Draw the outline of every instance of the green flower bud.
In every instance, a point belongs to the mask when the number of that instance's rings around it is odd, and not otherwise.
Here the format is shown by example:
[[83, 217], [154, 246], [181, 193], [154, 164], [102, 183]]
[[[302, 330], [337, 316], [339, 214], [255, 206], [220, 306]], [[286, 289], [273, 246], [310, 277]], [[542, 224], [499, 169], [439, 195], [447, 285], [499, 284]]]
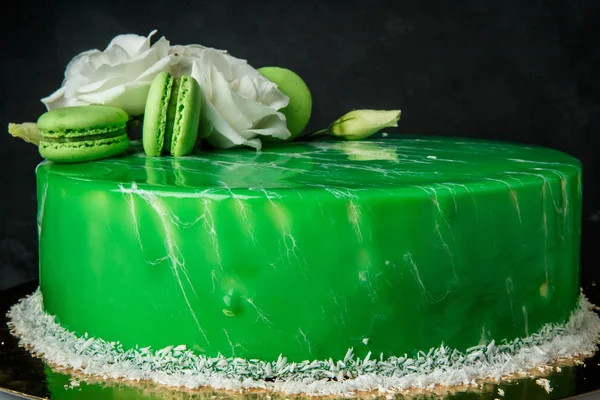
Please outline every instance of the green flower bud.
[[330, 126], [329, 131], [333, 136], [340, 137], [349, 140], [358, 140], [366, 138], [376, 133], [382, 129], [388, 127], [396, 127], [401, 114], [401, 110], [355, 110], [346, 114], [337, 120]]

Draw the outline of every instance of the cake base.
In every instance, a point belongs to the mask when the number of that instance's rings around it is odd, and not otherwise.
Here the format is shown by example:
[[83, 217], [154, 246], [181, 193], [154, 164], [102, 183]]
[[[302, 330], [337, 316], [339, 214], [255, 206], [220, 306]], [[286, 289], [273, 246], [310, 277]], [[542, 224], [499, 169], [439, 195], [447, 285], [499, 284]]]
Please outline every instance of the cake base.
[[[600, 332], [600, 319], [592, 309], [592, 305], [582, 295], [579, 308], [564, 325], [545, 325], [540, 331], [524, 339], [474, 348], [462, 353], [442, 346], [413, 358], [401, 357], [356, 359], [350, 351], [344, 361], [320, 360], [290, 363], [281, 358], [276, 362], [267, 362], [220, 357], [210, 358], [198, 356], [182, 347], [173, 347], [153, 352], [149, 349], [123, 350], [118, 344], [85, 337], [78, 337], [54, 322], [54, 318], [43, 311], [41, 293], [37, 291], [11, 308], [8, 314], [10, 328], [20, 339], [20, 344], [29, 348], [31, 352], [60, 368], [71, 368], [85, 375], [108, 378], [113, 380], [148, 381], [170, 386], [192, 389], [208, 387], [218, 390], [279, 392], [287, 395], [344, 396], [368, 392], [389, 395], [417, 390], [436, 392], [442, 388], [482, 386], [487, 383], [513, 379], [520, 376], [531, 376], [532, 370], [543, 374], [554, 370], [551, 366], [574, 357], [591, 356], [596, 349]], [[552, 390], [551, 382], [537, 377], [537, 384], [547, 390]], [[77, 390], [78, 384], [76, 379], [70, 390]]]

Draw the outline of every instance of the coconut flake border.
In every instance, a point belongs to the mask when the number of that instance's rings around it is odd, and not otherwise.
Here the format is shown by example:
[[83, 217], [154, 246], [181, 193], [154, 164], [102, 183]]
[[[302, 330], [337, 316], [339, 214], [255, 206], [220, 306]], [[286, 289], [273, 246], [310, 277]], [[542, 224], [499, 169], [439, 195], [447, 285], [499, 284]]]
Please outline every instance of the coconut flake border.
[[19, 338], [19, 344], [58, 368], [70, 368], [84, 374], [109, 379], [121, 379], [131, 381], [149, 381], [173, 387], [197, 388], [210, 387], [214, 389], [239, 391], [257, 389], [280, 392], [290, 395], [301, 394], [312, 396], [347, 396], [359, 392], [376, 392], [390, 394], [415, 389], [435, 389], [441, 387], [474, 385], [483, 380], [500, 380], [557, 363], [562, 360], [590, 356], [597, 350], [600, 337], [600, 317], [593, 311], [594, 307], [582, 293], [577, 308], [565, 324], [547, 324], [535, 334], [509, 342], [474, 347], [462, 352], [442, 345], [427, 352], [420, 352], [414, 357], [373, 357], [370, 353], [364, 358], [357, 358], [350, 348], [343, 360], [310, 360], [294, 363], [281, 356], [273, 362], [219, 356], [214, 358], [197, 355], [183, 345], [153, 351], [149, 348], [125, 349], [118, 343], [85, 336], [80, 337], [60, 326], [51, 315], [44, 312], [42, 294], [39, 289], [12, 306], [7, 315], [11, 332]]

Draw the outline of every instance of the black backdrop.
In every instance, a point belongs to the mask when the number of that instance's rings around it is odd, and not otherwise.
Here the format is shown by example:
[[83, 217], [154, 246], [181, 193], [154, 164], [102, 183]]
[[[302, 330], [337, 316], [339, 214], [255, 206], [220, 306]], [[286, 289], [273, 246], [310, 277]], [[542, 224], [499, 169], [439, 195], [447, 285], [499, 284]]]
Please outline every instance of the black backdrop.
[[[175, 0], [169, 1], [47, 1], [43, 3], [10, 0], [2, 6], [0, 62], [1, 94], [0, 121], [5, 128], [9, 122], [34, 121], [45, 109], [39, 100], [59, 88], [67, 62], [79, 52], [94, 48], [103, 49], [116, 34], [127, 33], [146, 35], [155, 28], [174, 44], [196, 43], [225, 50], [257, 67], [272, 65], [286, 66], [304, 76], [314, 95], [314, 113], [309, 129], [321, 128], [352, 108], [399, 108], [404, 111], [398, 132], [486, 138], [541, 145], [562, 150], [582, 160], [584, 167], [584, 202], [582, 258], [584, 279], [598, 279], [598, 241], [600, 202], [598, 196], [600, 136], [600, 34], [595, 26], [600, 16], [600, 2], [592, 0], [490, 0], [292, 1]], [[37, 277], [37, 241], [34, 167], [41, 160], [34, 147], [2, 133], [0, 139], [0, 290]]]

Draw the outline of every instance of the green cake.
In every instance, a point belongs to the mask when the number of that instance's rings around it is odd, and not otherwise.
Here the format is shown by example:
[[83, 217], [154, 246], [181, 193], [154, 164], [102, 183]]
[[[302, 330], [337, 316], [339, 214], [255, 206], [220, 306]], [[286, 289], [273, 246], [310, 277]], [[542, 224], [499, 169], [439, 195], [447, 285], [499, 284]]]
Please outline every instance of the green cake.
[[[116, 37], [102, 54], [105, 62], [90, 61], [86, 52], [68, 65], [62, 88], [43, 100], [49, 110], [36, 123], [9, 124], [9, 133], [37, 145], [46, 160], [37, 167], [40, 288], [9, 310], [9, 326], [22, 345], [57, 369], [122, 382], [147, 382], [188, 389], [253, 390], [322, 396], [375, 392], [388, 395], [416, 388], [456, 387], [539, 372], [561, 360], [594, 354], [600, 335], [600, 320], [580, 291], [579, 264], [582, 204], [581, 162], [556, 150], [514, 144], [427, 136], [371, 135], [398, 124], [400, 110], [352, 110], [322, 129], [305, 133], [312, 110], [312, 94], [302, 79], [290, 70], [275, 66], [258, 70], [222, 51], [196, 45], [149, 44], [149, 38], [127, 35]], [[95, 149], [107, 140], [119, 139], [118, 148]], [[131, 140], [132, 130], [142, 124], [142, 142]], [[99, 79], [80, 88], [81, 77]], [[122, 48], [137, 49], [123, 59]]]
[[127, 348], [150, 346], [155, 349], [182, 344], [200, 354], [272, 361], [282, 355], [293, 361], [320, 359], [342, 359], [350, 347], [362, 358], [368, 353], [386, 357], [417, 353], [443, 344], [460, 350], [530, 335], [547, 323], [563, 323], [574, 309], [579, 295], [579, 250], [581, 203], [581, 169], [578, 161], [557, 151], [504, 144], [447, 139], [405, 138], [358, 142], [326, 142], [283, 145], [257, 153], [252, 150], [213, 151], [184, 158], [152, 158], [137, 152], [122, 158], [75, 165], [44, 163], [37, 168], [40, 248], [40, 284], [46, 310], [70, 331], [121, 343]]
[[22, 344], [56, 368], [127, 382], [149, 381], [174, 387], [243, 391], [257, 389], [291, 394], [342, 395], [373, 391], [391, 393], [417, 388], [455, 387], [542, 371], [562, 359], [594, 354], [600, 333], [600, 321], [579, 289], [579, 258], [581, 207], [581, 165], [576, 159], [555, 150], [502, 143], [431, 137], [392, 136], [357, 142], [330, 141], [281, 143], [258, 152], [248, 149], [200, 151], [186, 157], [149, 157], [136, 141], [124, 156], [77, 164], [44, 162], [37, 167], [40, 289], [10, 309], [10, 326]]

